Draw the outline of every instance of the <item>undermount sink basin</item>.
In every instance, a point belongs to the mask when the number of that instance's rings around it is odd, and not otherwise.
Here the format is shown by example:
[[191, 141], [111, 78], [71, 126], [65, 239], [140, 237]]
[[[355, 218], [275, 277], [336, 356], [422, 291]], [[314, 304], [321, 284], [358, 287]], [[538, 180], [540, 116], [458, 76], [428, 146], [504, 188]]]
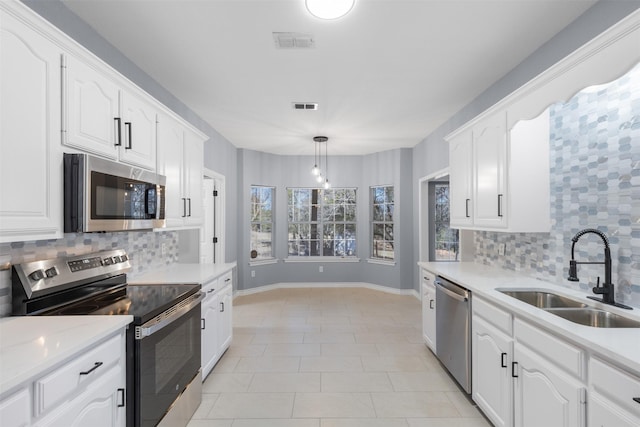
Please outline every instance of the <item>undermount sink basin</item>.
[[640, 328], [640, 321], [627, 318], [605, 310], [592, 307], [582, 302], [541, 289], [537, 290], [533, 289], [495, 289], [506, 295], [541, 309], [575, 323], [587, 326], [601, 328]]
[[604, 310], [593, 308], [582, 308], [578, 309], [572, 308], [556, 308], [547, 310], [548, 312], [563, 318], [572, 322], [587, 326], [603, 328], [640, 328], [640, 321], [633, 320]]
[[553, 308], [582, 308], [587, 307], [587, 305], [579, 301], [546, 291], [538, 290], [498, 290], [506, 295], [517, 299], [526, 303], [542, 309]]

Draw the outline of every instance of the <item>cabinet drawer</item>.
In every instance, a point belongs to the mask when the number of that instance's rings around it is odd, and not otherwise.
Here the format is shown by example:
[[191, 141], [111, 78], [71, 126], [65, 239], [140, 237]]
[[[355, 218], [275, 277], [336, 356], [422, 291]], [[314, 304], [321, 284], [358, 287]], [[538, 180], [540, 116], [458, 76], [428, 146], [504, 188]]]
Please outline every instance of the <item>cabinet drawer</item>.
[[580, 349], [565, 341], [517, 318], [514, 323], [514, 334], [516, 341], [525, 345], [530, 349], [550, 361], [555, 365], [566, 372], [580, 379], [585, 379], [585, 365], [584, 352]]
[[63, 400], [67, 399], [75, 392], [103, 374], [109, 366], [119, 363], [123, 351], [121, 335], [117, 335], [100, 344], [95, 348], [83, 354], [35, 382], [35, 415], [37, 416], [47, 411]]
[[435, 277], [436, 276], [429, 271], [422, 268], [421, 273], [421, 278], [422, 282], [427, 284], [434, 285]]
[[202, 292], [205, 293], [206, 297], [211, 297], [214, 292], [218, 291], [220, 287], [219, 284], [219, 279], [215, 279], [205, 283], [202, 287]]
[[591, 358], [589, 365], [589, 383], [591, 390], [595, 391], [625, 409], [640, 417], [640, 402], [633, 401], [634, 397], [640, 399], [640, 378], [624, 371], [607, 363], [595, 358]]
[[228, 285], [232, 285], [233, 279], [233, 275], [232, 271], [229, 271], [219, 278], [219, 287], [222, 288]]
[[13, 426], [20, 427], [30, 425], [30, 397], [29, 390], [25, 388], [3, 399], [0, 403], [0, 423], [4, 426]]
[[474, 297], [472, 300], [472, 308], [474, 316], [479, 316], [499, 329], [511, 336], [513, 331], [512, 322], [512, 315], [492, 304], [488, 303], [484, 300], [480, 298]]

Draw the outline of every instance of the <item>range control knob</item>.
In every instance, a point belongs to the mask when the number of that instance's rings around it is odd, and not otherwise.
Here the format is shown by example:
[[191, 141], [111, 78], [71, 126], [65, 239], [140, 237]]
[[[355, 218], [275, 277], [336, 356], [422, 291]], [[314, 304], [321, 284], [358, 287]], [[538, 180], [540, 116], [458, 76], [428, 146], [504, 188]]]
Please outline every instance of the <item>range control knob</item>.
[[43, 279], [45, 276], [45, 274], [43, 270], [41, 269], [39, 270], [37, 270], [31, 273], [29, 276], [31, 280], [36, 281]]
[[58, 275], [58, 271], [57, 271], [56, 267], [51, 267], [45, 271], [46, 276], [49, 278], [50, 278], [54, 277]]

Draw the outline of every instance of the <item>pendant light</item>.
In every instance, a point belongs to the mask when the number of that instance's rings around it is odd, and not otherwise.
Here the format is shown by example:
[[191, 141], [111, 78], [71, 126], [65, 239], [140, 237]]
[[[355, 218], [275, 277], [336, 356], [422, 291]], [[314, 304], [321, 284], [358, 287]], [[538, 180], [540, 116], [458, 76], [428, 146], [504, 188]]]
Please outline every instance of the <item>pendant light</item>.
[[325, 138], [324, 145], [325, 143], [325, 176], [324, 189], [328, 189], [332, 186], [331, 185], [328, 179], [328, 148], [327, 150], [328, 142], [328, 138]]
[[305, 4], [308, 11], [314, 16], [318, 18], [328, 20], [337, 19], [342, 17], [351, 11], [355, 4], [355, 0], [305, 0]]
[[[327, 154], [327, 144], [328, 138], [325, 136], [317, 136], [313, 138], [314, 144], [314, 165], [312, 169], [312, 174], [316, 176], [316, 180], [319, 184], [323, 184], [324, 188], [331, 188], [327, 176], [328, 165]], [[322, 169], [323, 164], [322, 159], [322, 143], [325, 147], [324, 172]]]

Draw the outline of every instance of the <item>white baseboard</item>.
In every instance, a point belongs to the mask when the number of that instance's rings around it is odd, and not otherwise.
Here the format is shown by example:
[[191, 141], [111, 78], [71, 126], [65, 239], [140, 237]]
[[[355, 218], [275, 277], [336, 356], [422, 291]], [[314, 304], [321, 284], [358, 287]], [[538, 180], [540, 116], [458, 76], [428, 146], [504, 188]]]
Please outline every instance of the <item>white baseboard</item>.
[[420, 300], [420, 294], [414, 289], [398, 289], [385, 286], [362, 282], [294, 282], [292, 283], [279, 283], [243, 290], [237, 290], [234, 294], [234, 298], [240, 296], [248, 295], [278, 289], [311, 288], [364, 288], [388, 293], [398, 295], [403, 295], [412, 296]]

